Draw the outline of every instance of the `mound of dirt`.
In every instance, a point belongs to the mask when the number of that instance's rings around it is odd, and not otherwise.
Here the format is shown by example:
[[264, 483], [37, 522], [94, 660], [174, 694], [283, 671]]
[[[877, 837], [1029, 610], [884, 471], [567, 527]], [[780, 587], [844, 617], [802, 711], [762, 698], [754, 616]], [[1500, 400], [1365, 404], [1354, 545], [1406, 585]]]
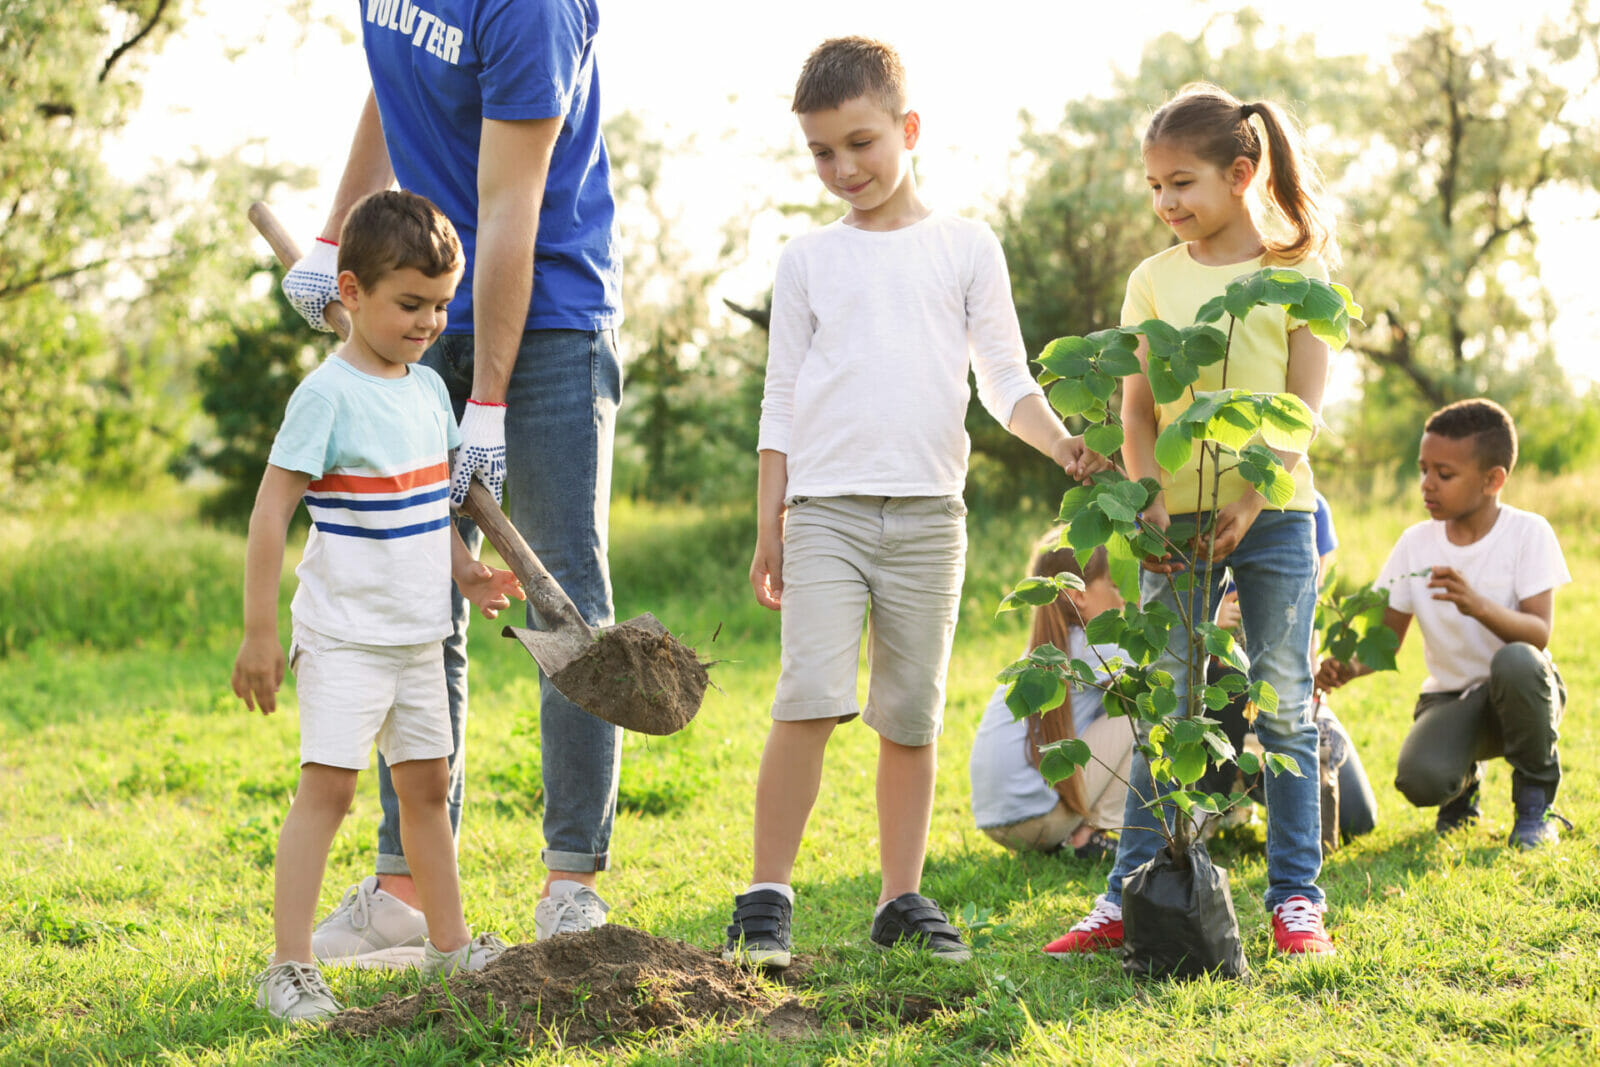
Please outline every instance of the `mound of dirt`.
[[700, 709], [708, 682], [707, 670], [692, 650], [663, 629], [632, 621], [602, 630], [581, 656], [550, 678], [557, 688], [578, 706], [607, 721], [641, 733], [656, 735], [670, 734], [685, 727]]
[[493, 1026], [500, 1021], [530, 1042], [546, 1042], [557, 1036], [564, 1044], [592, 1044], [628, 1034], [679, 1029], [689, 1024], [759, 1015], [775, 1038], [796, 1039], [819, 1032], [816, 1013], [791, 996], [775, 1004], [773, 995], [742, 970], [684, 942], [654, 936], [622, 926], [606, 925], [590, 931], [512, 947], [484, 972], [461, 975], [411, 996], [388, 995], [370, 1009], [348, 1009], [330, 1021], [330, 1031], [357, 1037], [436, 1026], [452, 1033], [470, 1020]]

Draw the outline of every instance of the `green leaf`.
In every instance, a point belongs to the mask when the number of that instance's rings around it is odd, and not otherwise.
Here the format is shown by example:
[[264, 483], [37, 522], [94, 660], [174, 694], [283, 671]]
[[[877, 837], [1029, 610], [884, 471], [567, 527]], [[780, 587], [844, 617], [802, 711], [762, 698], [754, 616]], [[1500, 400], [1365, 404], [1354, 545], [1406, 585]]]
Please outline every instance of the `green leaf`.
[[1091, 359], [1096, 351], [1095, 346], [1083, 337], [1071, 336], [1054, 339], [1048, 344], [1036, 361], [1039, 365], [1061, 377], [1071, 379], [1079, 378], [1092, 367]]
[[1288, 773], [1296, 777], [1305, 777], [1296, 761], [1291, 757], [1277, 753], [1267, 753], [1265, 757], [1267, 766], [1274, 774]]
[[1174, 689], [1162, 687], [1152, 690], [1151, 695], [1153, 710], [1161, 716], [1170, 716], [1178, 709], [1178, 697]]
[[1261, 769], [1261, 764], [1259, 759], [1254, 753], [1246, 751], [1240, 753], [1235, 757], [1235, 761], [1240, 770], [1248, 777], [1258, 774]]
[[1110, 521], [1102, 511], [1092, 507], [1084, 509], [1068, 527], [1066, 536], [1068, 542], [1080, 558], [1087, 558], [1090, 552], [1104, 544], [1112, 534]]
[[1114, 425], [1099, 425], [1087, 428], [1083, 435], [1084, 444], [1091, 450], [1104, 456], [1112, 456], [1124, 443], [1124, 432], [1121, 427]]
[[1061, 592], [1050, 578], [1032, 576], [1020, 580], [1011, 592], [1003, 598], [997, 613], [1021, 609], [1025, 607], [1038, 607], [1053, 603]]
[[1273, 448], [1288, 451], [1304, 452], [1309, 448], [1315, 428], [1315, 417], [1302, 399], [1291, 392], [1271, 396], [1261, 404], [1262, 436], [1266, 444]]
[[1204, 632], [1204, 644], [1208, 654], [1221, 658], [1229, 656], [1232, 652], [1235, 644], [1233, 636], [1230, 632], [1212, 623], [1206, 622], [1197, 627]]
[[1396, 654], [1400, 644], [1399, 639], [1392, 630], [1382, 624], [1367, 631], [1356, 646], [1354, 655], [1362, 664], [1375, 670], [1396, 670]]
[[1096, 371], [1089, 371], [1083, 378], [1084, 384], [1095, 398], [1103, 403], [1109, 400], [1117, 388], [1117, 379], [1107, 374]]
[[1220, 361], [1227, 355], [1228, 347], [1227, 336], [1214, 326], [1206, 325], [1189, 326], [1184, 332], [1184, 354], [1195, 366], [1210, 366]]
[[1068, 738], [1041, 747], [1040, 771], [1052, 784], [1070, 777], [1089, 762], [1092, 757], [1088, 744], [1079, 738]]
[[1279, 708], [1279, 699], [1276, 690], [1267, 682], [1263, 680], [1251, 683], [1249, 690], [1250, 695], [1249, 699], [1266, 714], [1274, 714]]
[[1199, 744], [1192, 743], [1177, 746], [1171, 753], [1174, 776], [1185, 785], [1194, 783], [1204, 774], [1208, 764], [1205, 748]]
[[1066, 688], [1056, 671], [1034, 668], [1025, 672], [1012, 683], [1005, 696], [1006, 705], [1016, 719], [1022, 719], [1031, 714], [1041, 714], [1059, 706], [1065, 698]]
[[1134, 348], [1108, 348], [1099, 358], [1099, 368], [1101, 372], [1116, 377], [1123, 377], [1140, 372], [1141, 367]]
[[1175, 472], [1183, 468], [1190, 460], [1193, 453], [1193, 443], [1190, 435], [1191, 429], [1188, 425], [1180, 422], [1174, 422], [1160, 432], [1155, 445], [1155, 457], [1159, 465], [1168, 472]]
[[1206, 685], [1202, 692], [1202, 699], [1205, 706], [1211, 711], [1219, 711], [1225, 708], [1230, 702], [1230, 695], [1217, 685]]
[[1063, 495], [1058, 516], [1061, 522], [1069, 524], [1086, 507], [1093, 501], [1097, 494], [1094, 486], [1088, 485], [1079, 485], [1070, 489]]
[[1051, 405], [1061, 416], [1076, 416], [1100, 404], [1099, 400], [1083, 381], [1069, 378], [1063, 378], [1052, 386], [1049, 395]]
[[1125, 621], [1120, 613], [1114, 610], [1101, 613], [1090, 620], [1084, 628], [1085, 639], [1092, 644], [1109, 644], [1120, 645], [1126, 626]]
[[1159, 404], [1172, 403], [1182, 396], [1188, 383], [1182, 381], [1174, 374], [1169, 360], [1157, 358], [1152, 355], [1148, 360], [1147, 375], [1153, 398]]
[[1204, 303], [1196, 314], [1196, 322], [1203, 323], [1213, 323], [1220, 319], [1225, 312], [1224, 296], [1219, 295]]

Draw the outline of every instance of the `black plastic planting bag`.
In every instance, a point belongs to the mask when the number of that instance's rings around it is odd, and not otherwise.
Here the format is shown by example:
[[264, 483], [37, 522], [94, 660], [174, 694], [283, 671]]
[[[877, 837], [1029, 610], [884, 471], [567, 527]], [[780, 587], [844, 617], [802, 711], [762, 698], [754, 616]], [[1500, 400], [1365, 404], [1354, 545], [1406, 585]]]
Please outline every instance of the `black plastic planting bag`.
[[1151, 860], [1130, 872], [1124, 880], [1122, 898], [1124, 931], [1123, 968], [1127, 974], [1143, 977], [1193, 977], [1209, 973], [1236, 979], [1248, 973], [1225, 869], [1214, 866], [1202, 842], [1191, 843], [1182, 861], [1173, 859], [1165, 847]]

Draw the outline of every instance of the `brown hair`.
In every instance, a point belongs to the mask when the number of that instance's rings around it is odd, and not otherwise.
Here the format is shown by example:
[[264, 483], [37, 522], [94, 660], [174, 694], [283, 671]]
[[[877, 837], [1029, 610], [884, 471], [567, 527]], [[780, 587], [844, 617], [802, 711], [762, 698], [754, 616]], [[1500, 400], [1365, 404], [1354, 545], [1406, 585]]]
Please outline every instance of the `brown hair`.
[[791, 110], [800, 115], [838, 108], [848, 101], [864, 96], [871, 97], [898, 121], [906, 111], [906, 77], [900, 58], [891, 46], [873, 39], [854, 36], [828, 39], [811, 52], [797, 80]]
[[[1270, 223], [1281, 219], [1293, 236], [1283, 241], [1264, 234], [1262, 240], [1270, 256], [1286, 264], [1296, 263], [1313, 253], [1320, 256], [1330, 268], [1338, 266], [1339, 254], [1332, 224], [1318, 200], [1318, 177], [1291, 117], [1279, 106], [1266, 101], [1245, 103], [1214, 84], [1199, 82], [1186, 85], [1152, 116], [1142, 142], [1146, 148], [1158, 142], [1177, 143], [1207, 162], [1225, 171], [1240, 157], [1249, 159], [1263, 176]], [[1251, 122], [1257, 118], [1265, 135], [1265, 143]]]
[[[1050, 577], [1063, 573], [1074, 574], [1087, 584], [1108, 575], [1108, 558], [1104, 546], [1095, 549], [1084, 566], [1080, 567], [1074, 550], [1061, 543], [1062, 528], [1056, 528], [1045, 535], [1036, 545], [1030, 569], [1034, 576]], [[1064, 652], [1069, 651], [1072, 630], [1086, 623], [1069, 597], [1063, 593], [1057, 600], [1034, 611], [1029, 641], [1029, 652], [1047, 643]], [[1037, 768], [1041, 765], [1040, 746], [1076, 736], [1073, 718], [1071, 685], [1069, 685], [1060, 706], [1044, 713], [1030, 715], [1027, 720], [1027, 747], [1029, 764]], [[1089, 812], [1081, 777], [1075, 774], [1054, 784], [1055, 789], [1069, 809], [1080, 816], [1087, 817]]]
[[415, 269], [432, 279], [464, 268], [465, 259], [459, 238], [449, 219], [427, 198], [401, 190], [384, 190], [362, 198], [352, 207], [341, 229], [338, 256], [338, 270], [352, 272], [363, 289], [369, 291], [387, 275], [397, 270]]
[[1425, 423], [1424, 432], [1458, 440], [1472, 436], [1474, 455], [1485, 471], [1497, 466], [1510, 473], [1517, 458], [1518, 448], [1517, 434], [1511, 415], [1501, 405], [1487, 398], [1471, 398], [1450, 404], [1433, 413]]

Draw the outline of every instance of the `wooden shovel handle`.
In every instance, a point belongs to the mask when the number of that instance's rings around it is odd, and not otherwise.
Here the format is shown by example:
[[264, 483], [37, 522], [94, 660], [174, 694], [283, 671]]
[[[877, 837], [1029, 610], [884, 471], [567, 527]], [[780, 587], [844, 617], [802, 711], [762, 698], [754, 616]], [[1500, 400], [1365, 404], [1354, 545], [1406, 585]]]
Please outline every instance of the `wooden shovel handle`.
[[[474, 479], [460, 511], [476, 523], [521, 582], [532, 604], [550, 629], [571, 630], [591, 637], [593, 632], [570, 599], [504, 514], [487, 488]], [[283, 266], [288, 269], [301, 258], [298, 246], [267, 205], [259, 201], [251, 204], [247, 213], [251, 222], [266, 240]], [[342, 304], [334, 303], [325, 308], [325, 317], [341, 340], [349, 338], [350, 317]]]
[[476, 523], [522, 584], [529, 599], [549, 630], [568, 630], [591, 637], [593, 632], [559, 584], [547, 570], [497, 504], [490, 490], [479, 481], [473, 480], [460, 511]]
[[[247, 212], [248, 217], [257, 230], [266, 240], [285, 269], [291, 268], [302, 257], [298, 245], [265, 203], [257, 201], [251, 204]], [[350, 318], [342, 303], [334, 302], [326, 305], [323, 316], [341, 340], [348, 340], [350, 332]]]

